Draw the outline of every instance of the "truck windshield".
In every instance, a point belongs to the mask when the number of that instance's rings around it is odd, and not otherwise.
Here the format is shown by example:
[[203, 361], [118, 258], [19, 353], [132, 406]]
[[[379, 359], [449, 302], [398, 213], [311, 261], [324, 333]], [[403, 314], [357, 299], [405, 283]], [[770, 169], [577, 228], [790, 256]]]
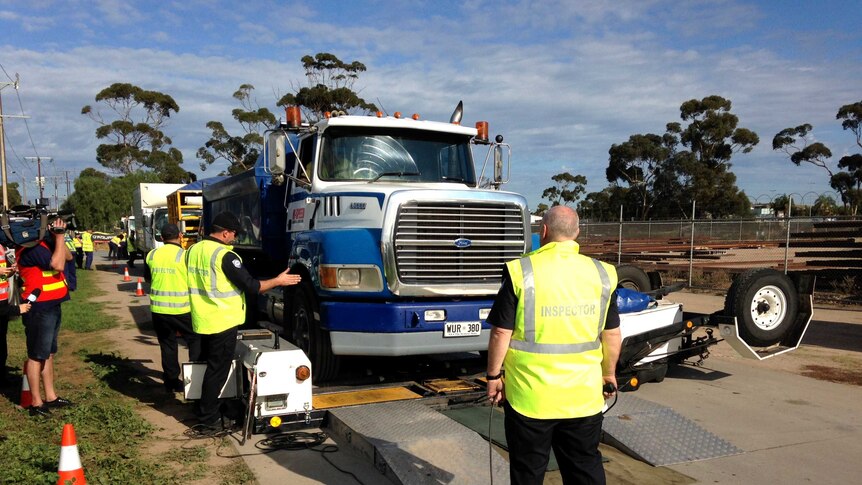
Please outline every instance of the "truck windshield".
[[359, 180], [367, 181], [382, 180], [395, 180], [411, 182], [443, 182], [475, 185], [475, 176], [468, 136], [431, 131], [382, 129], [350, 127], [332, 127], [325, 131], [323, 138], [323, 147], [318, 176], [324, 180], [338, 181]]

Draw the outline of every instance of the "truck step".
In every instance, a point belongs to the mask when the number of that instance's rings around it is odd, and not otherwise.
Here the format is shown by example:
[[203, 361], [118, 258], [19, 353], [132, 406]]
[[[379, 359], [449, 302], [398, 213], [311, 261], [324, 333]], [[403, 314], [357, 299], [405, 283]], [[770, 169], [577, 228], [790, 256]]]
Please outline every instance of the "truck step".
[[744, 451], [701, 427], [693, 421], [675, 412], [671, 408], [638, 398], [628, 393], [620, 393], [618, 403], [605, 415], [603, 424], [604, 442], [636, 458], [655, 466], [663, 466], [740, 454]]

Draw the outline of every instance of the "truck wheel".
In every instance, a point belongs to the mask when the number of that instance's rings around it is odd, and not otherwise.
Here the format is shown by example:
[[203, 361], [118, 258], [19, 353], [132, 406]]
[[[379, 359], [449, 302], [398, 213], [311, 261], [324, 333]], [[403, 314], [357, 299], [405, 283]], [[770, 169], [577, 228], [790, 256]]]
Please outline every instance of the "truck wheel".
[[289, 326], [293, 343], [306, 353], [312, 363], [312, 377], [315, 382], [322, 382], [333, 379], [338, 373], [340, 363], [338, 357], [332, 353], [331, 344], [329, 337], [329, 333], [321, 328], [319, 318], [319, 313], [312, 290], [306, 285], [300, 285], [293, 293], [291, 301], [291, 311], [292, 321]]
[[773, 269], [762, 268], [748, 270], [740, 275], [730, 287], [725, 300], [725, 313], [736, 317], [740, 337], [751, 346], [761, 347], [777, 344], [793, 326], [797, 315], [798, 298], [796, 289], [789, 277]]
[[647, 292], [652, 290], [649, 277], [642, 269], [629, 265], [621, 265], [616, 268], [618, 279], [618, 287], [625, 288], [641, 292]]

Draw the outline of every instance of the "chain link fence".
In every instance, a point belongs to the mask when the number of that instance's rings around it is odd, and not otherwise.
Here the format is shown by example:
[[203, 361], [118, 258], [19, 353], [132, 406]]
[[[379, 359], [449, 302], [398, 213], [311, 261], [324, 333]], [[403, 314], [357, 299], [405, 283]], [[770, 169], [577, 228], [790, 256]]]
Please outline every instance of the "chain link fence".
[[862, 304], [862, 219], [855, 217], [833, 218], [811, 217], [718, 220], [631, 221], [592, 223], [582, 221], [579, 239], [582, 253], [613, 263], [634, 265], [644, 270], [661, 272], [665, 283], [685, 282], [689, 287], [726, 291], [735, 275], [751, 268], [767, 267], [786, 272], [803, 272], [817, 276], [816, 298]]

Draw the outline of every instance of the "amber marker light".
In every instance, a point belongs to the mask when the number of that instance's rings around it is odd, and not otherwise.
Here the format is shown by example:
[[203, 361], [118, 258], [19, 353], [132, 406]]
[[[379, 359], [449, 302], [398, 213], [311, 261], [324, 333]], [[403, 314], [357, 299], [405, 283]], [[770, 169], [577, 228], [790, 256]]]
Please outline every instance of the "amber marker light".
[[325, 113], [324, 111], [324, 116], [326, 119], [330, 119], [332, 117], [332, 113], [330, 111], [326, 111]]
[[694, 325], [692, 321], [689, 320], [688, 322], [687, 320], [685, 325], [688, 330], [692, 329]]
[[382, 111], [378, 111], [377, 110], [376, 115], [378, 118], [382, 118], [383, 117], [383, 113]]
[[311, 374], [309, 366], [301, 365], [296, 370], [296, 378], [301, 381], [307, 380]]
[[319, 272], [320, 279], [322, 287], [329, 288], [337, 288], [337, 268], [333, 267], [320, 267]]
[[301, 124], [301, 112], [299, 106], [289, 106], [285, 108], [286, 112], [286, 118], [288, 126], [292, 128], [299, 128]]
[[477, 132], [476, 138], [481, 141], [488, 141], [488, 121], [480, 121], [476, 122], [476, 126]]
[[629, 380], [629, 385], [635, 388], [637, 387], [639, 382], [637, 378], [635, 377], [634, 377]]
[[400, 111], [396, 111], [393, 116], [395, 117], [393, 118], [400, 119], [402, 117], [402, 113]]
[[270, 426], [274, 428], [278, 428], [282, 423], [282, 419], [278, 416], [275, 416], [271, 418], [269, 422]]
[[420, 119], [420, 115], [418, 113], [414, 113], [412, 116], [413, 121], [414, 120], [418, 120]]

